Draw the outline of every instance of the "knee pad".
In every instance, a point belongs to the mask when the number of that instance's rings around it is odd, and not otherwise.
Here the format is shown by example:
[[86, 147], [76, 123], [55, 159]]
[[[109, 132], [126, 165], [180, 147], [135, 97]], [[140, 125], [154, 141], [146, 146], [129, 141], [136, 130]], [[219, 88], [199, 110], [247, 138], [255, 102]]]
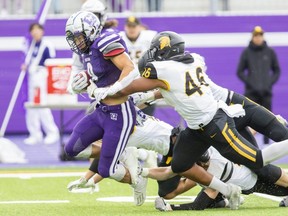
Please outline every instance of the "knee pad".
[[282, 174], [282, 172], [281, 168], [278, 167], [271, 164], [269, 164], [256, 171], [254, 171], [257, 175], [260, 180], [266, 182], [270, 182], [274, 183], [278, 181]]
[[99, 174], [104, 178], [110, 177], [111, 178], [115, 180], [120, 182], [124, 177], [126, 173], [126, 170], [123, 164], [122, 163], [118, 163], [115, 168], [115, 172], [113, 173], [106, 172], [109, 170], [104, 170], [100, 168], [99, 169]]
[[288, 139], [288, 128], [286, 127], [278, 121], [276, 117], [265, 127], [265, 135], [266, 135], [274, 141], [278, 142], [283, 140]]

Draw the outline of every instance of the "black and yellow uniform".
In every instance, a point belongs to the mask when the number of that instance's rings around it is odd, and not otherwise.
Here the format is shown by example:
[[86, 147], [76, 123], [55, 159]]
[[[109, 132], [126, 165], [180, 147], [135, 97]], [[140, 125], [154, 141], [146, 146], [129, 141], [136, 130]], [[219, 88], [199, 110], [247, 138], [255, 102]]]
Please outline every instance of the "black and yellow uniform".
[[258, 132], [268, 137], [274, 141], [278, 142], [283, 140], [288, 139], [288, 128], [281, 123], [279, 121], [275, 116], [275, 115], [268, 110], [264, 107], [258, 104], [244, 96], [236, 93], [233, 93], [232, 99], [227, 101], [226, 101], [228, 105], [233, 104], [242, 104], [245, 111], [245, 116], [237, 118], [234, 118], [235, 124], [238, 131], [242, 130], [248, 126], [252, 128]]

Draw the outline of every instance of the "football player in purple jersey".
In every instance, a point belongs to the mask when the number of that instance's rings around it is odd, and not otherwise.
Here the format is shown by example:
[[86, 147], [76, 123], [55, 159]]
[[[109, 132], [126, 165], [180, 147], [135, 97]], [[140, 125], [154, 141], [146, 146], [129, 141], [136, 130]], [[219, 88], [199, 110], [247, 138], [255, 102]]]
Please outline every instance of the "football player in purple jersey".
[[[70, 138], [64, 149], [68, 156], [77, 157], [93, 157], [93, 147], [91, 143], [96, 141], [102, 139], [102, 146], [98, 170], [100, 175], [104, 178], [110, 177], [116, 180], [132, 184], [135, 192], [141, 197], [142, 193], [137, 190], [137, 185], [145, 185], [147, 180], [137, 175], [137, 161], [136, 152], [132, 152], [122, 155], [127, 143], [127, 141], [134, 128], [136, 115], [133, 102], [129, 100], [127, 96], [110, 96], [129, 85], [137, 74], [137, 69], [135, 72], [134, 65], [127, 53], [126, 45], [117, 32], [112, 29], [107, 28], [103, 29], [98, 17], [91, 12], [81, 11], [72, 15], [68, 20], [66, 24], [66, 38], [71, 50], [81, 56], [84, 67], [86, 71], [80, 72], [78, 76], [74, 77], [72, 85], [76, 85], [83, 86], [83, 92], [87, 89], [85, 83], [90, 82], [95, 85], [89, 85], [90, 93], [97, 88], [109, 87], [109, 91], [103, 91], [103, 94], [108, 95], [105, 99], [99, 100], [94, 111], [80, 120], [74, 128]], [[119, 160], [120, 155], [130, 161], [131, 166], [127, 169]], [[131, 178], [127, 181], [124, 177], [128, 170]]]

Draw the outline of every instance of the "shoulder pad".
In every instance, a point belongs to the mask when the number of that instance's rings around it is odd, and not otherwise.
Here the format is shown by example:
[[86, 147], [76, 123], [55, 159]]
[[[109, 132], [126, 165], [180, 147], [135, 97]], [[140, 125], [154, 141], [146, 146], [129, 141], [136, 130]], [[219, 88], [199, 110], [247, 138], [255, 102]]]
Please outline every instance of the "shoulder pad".
[[100, 52], [104, 52], [102, 51], [105, 50], [106, 47], [113, 43], [120, 41], [121, 39], [120, 35], [117, 32], [113, 31], [105, 31], [95, 40], [94, 44], [93, 44], [96, 49], [99, 49]]
[[143, 72], [141, 72], [141, 76], [148, 79], [158, 79], [157, 74], [157, 73], [156, 69], [152, 63], [147, 63], [145, 67]]

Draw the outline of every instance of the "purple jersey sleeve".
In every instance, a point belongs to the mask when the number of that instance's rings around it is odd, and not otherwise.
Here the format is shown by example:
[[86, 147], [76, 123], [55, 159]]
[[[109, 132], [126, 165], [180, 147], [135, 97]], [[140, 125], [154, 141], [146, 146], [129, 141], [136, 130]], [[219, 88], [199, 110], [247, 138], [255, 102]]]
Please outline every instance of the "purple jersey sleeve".
[[118, 43], [122, 45], [127, 53], [126, 43], [122, 39], [117, 32], [111, 29], [104, 29], [101, 34], [94, 42], [90, 48], [88, 53], [83, 54], [83, 63], [86, 69], [90, 71], [94, 74], [92, 77], [95, 81], [95, 84], [99, 87], [103, 87], [108, 86], [115, 83], [119, 79], [121, 72], [113, 63], [111, 60], [105, 58], [104, 53], [106, 48], [110, 45], [114, 43]]

